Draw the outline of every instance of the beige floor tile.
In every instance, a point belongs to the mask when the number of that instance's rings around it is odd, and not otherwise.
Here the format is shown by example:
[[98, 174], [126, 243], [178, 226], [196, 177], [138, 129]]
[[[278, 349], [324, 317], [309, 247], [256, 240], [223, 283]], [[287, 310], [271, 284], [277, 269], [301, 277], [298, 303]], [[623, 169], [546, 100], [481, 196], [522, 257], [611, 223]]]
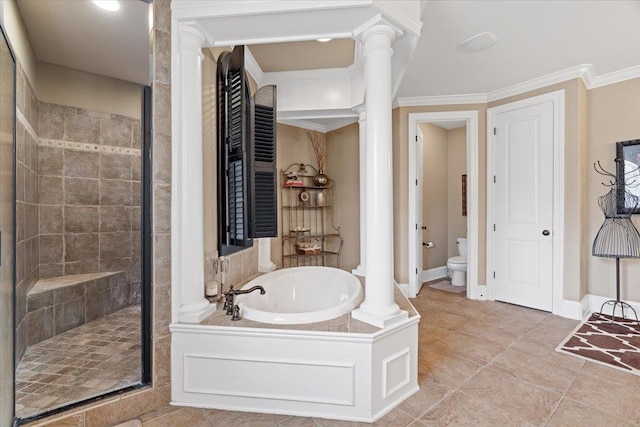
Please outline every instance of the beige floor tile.
[[505, 347], [493, 342], [463, 334], [455, 332], [449, 335], [444, 339], [438, 341], [432, 344], [439, 352], [446, 354], [455, 354], [482, 365], [489, 363], [494, 357], [505, 349]]
[[499, 344], [501, 347], [505, 348], [509, 347], [512, 343], [519, 339], [520, 334], [512, 331], [502, 329], [485, 324], [481, 319], [476, 321], [470, 322], [464, 325], [459, 329], [456, 332], [471, 336], [472, 337], [479, 338]]
[[503, 313], [509, 314], [520, 320], [525, 321], [536, 324], [542, 321], [551, 315], [549, 312], [538, 310], [528, 308], [512, 304], [503, 303], [499, 306], [497, 310]]
[[412, 416], [417, 418], [421, 416], [425, 413], [432, 407], [446, 397], [449, 393], [453, 391], [450, 387], [445, 386], [428, 382], [426, 382], [420, 385], [420, 390], [399, 405], [400, 408]]
[[537, 360], [542, 360], [551, 364], [562, 368], [571, 370], [576, 372], [580, 370], [585, 363], [582, 359], [554, 351], [556, 348], [552, 349], [529, 337], [524, 337], [512, 344], [511, 349], [528, 355], [535, 356]]
[[640, 401], [639, 390], [637, 387], [628, 387], [618, 383], [609, 382], [593, 376], [579, 373], [575, 380], [565, 395], [567, 397], [594, 409], [599, 410], [629, 421], [636, 424], [640, 424], [640, 410], [638, 405]]
[[431, 312], [423, 314], [420, 322], [426, 325], [434, 325], [441, 329], [453, 330], [457, 329], [461, 327], [465, 324], [469, 322], [469, 319], [455, 314], [443, 311], [431, 311]]
[[508, 349], [500, 354], [491, 362], [490, 367], [500, 372], [531, 383], [563, 393], [567, 390], [576, 376], [578, 372], [551, 365], [532, 356], [526, 355], [514, 350]]
[[560, 399], [561, 394], [534, 385], [504, 374], [490, 368], [486, 368], [464, 385], [460, 390], [475, 397], [486, 401], [494, 406], [498, 407], [533, 424], [540, 425], [547, 419]]
[[607, 381], [612, 382], [633, 388], [640, 394], [640, 376], [631, 374], [609, 367], [592, 362], [586, 361], [581, 369], [580, 373], [590, 375]]
[[230, 411], [225, 411], [213, 409], [205, 410], [212, 426], [217, 427], [233, 426], [240, 427], [271, 427], [289, 418], [290, 417], [286, 415], [270, 414], [254, 413]]
[[527, 422], [512, 414], [510, 414], [482, 400], [461, 392], [456, 392], [434, 408], [421, 417], [420, 421], [423, 425], [436, 427], [451, 426], [474, 426], [481, 427], [485, 426], [489, 427], [498, 426], [527, 426]]
[[544, 319], [540, 322], [540, 326], [548, 326], [560, 329], [566, 332], [567, 336], [571, 332], [580, 324], [579, 320], [570, 319], [555, 315], [550, 315]]
[[318, 424], [312, 418], [306, 417], [299, 417], [293, 416], [286, 419], [277, 425], [279, 427], [318, 427]]
[[482, 365], [454, 354], [440, 351], [439, 347], [434, 346], [424, 350], [419, 353], [419, 365], [418, 369], [419, 375], [419, 383], [422, 384], [428, 382], [437, 384], [451, 388], [457, 388], [476, 374], [482, 367]]
[[563, 398], [559, 405], [548, 422], [545, 427], [569, 427], [592, 426], [623, 427], [630, 427], [634, 425], [616, 418], [609, 414], [584, 405], [569, 399]]
[[366, 423], [346, 421], [332, 420], [313, 418], [318, 427], [372, 427], [406, 427], [415, 421], [415, 417], [411, 416], [399, 408], [395, 408], [377, 421], [373, 423]]
[[203, 409], [195, 408], [180, 408], [179, 410], [168, 413], [158, 418], [155, 418], [149, 421], [143, 421], [143, 426], [148, 427], [176, 427], [180, 426], [199, 427], [211, 427], [212, 425]]

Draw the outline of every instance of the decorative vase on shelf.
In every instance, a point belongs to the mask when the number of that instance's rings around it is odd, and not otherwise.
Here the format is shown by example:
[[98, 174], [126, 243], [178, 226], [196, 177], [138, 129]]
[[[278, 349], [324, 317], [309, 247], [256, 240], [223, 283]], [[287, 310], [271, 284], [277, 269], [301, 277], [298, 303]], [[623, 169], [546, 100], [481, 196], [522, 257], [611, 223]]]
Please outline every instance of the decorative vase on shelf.
[[329, 180], [327, 176], [323, 173], [323, 169], [319, 167], [318, 173], [313, 178], [314, 185], [317, 186], [323, 187], [327, 185]]

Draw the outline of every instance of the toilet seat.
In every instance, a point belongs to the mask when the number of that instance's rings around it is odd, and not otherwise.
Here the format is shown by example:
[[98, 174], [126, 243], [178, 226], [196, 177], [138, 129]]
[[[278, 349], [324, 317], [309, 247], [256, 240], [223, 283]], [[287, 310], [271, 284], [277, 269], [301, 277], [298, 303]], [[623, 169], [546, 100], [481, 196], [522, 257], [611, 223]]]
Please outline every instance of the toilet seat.
[[448, 259], [448, 262], [452, 264], [458, 264], [462, 265], [463, 264], [467, 264], [467, 260], [466, 257], [460, 256], [456, 256]]

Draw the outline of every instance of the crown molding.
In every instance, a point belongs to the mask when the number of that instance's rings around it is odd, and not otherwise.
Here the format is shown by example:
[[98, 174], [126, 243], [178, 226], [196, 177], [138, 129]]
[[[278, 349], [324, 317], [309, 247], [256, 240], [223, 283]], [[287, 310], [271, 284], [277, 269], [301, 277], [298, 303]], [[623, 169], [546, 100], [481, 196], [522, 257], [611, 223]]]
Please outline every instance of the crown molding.
[[471, 94], [396, 98], [392, 107], [432, 106], [437, 105], [453, 105], [487, 103], [500, 100], [574, 79], [581, 78], [588, 90], [605, 86], [640, 77], [640, 65], [630, 67], [598, 76], [592, 64], [582, 64], [520, 83], [486, 93]]
[[416, 97], [398, 98], [394, 103], [393, 107], [431, 106], [440, 105], [452, 105], [475, 104], [482, 104], [487, 103], [487, 94], [462, 94], [460, 95], [426, 96], [422, 97]]
[[248, 47], [245, 46], [245, 69], [253, 78], [256, 82], [258, 86], [260, 86], [265, 74], [257, 62], [255, 58]]
[[291, 126], [305, 129], [319, 132], [323, 133], [327, 133], [327, 129], [324, 125], [309, 121], [305, 120], [297, 119], [277, 119], [278, 123], [279, 123]]
[[591, 64], [583, 64], [572, 67], [552, 73], [536, 78], [500, 89], [487, 93], [487, 101], [492, 102], [552, 85], [577, 78], [583, 78], [583, 75], [588, 74], [590, 68], [593, 68]]
[[635, 66], [629, 67], [624, 69], [594, 77], [591, 81], [591, 85], [587, 85], [588, 89], [596, 88], [629, 80], [636, 78], [640, 78], [640, 64]]

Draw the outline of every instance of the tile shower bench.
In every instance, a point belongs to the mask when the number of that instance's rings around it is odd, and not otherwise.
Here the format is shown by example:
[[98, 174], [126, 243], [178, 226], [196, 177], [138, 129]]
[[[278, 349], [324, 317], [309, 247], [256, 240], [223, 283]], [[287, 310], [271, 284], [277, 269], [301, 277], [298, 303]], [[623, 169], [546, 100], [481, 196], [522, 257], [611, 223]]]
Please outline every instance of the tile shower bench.
[[30, 346], [79, 326], [117, 311], [131, 304], [132, 300], [131, 287], [127, 280], [126, 272], [122, 271], [111, 272], [70, 275], [38, 280], [27, 295], [27, 339]]

